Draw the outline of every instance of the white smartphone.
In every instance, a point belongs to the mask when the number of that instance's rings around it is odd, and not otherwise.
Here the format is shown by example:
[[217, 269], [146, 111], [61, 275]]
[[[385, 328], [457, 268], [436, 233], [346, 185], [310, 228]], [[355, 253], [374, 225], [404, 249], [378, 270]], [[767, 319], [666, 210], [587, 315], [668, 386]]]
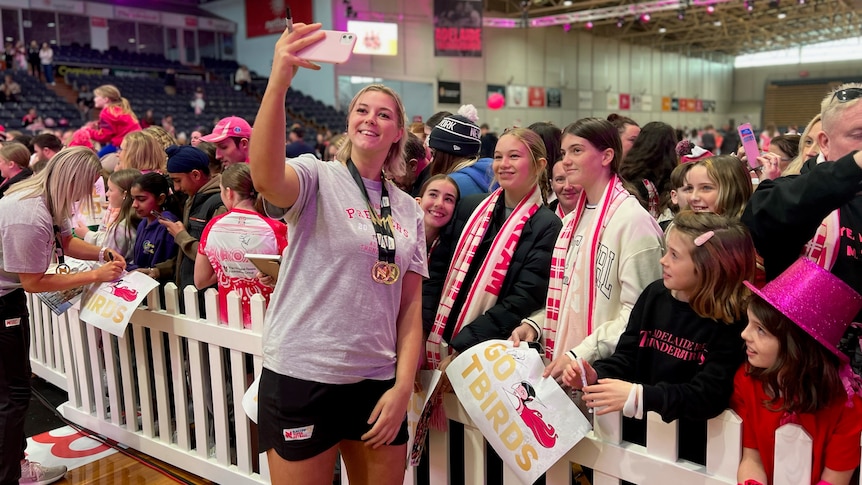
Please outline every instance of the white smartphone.
[[357, 39], [357, 35], [349, 32], [325, 30], [320, 31], [325, 33], [325, 38], [299, 51], [296, 55], [301, 58], [312, 62], [338, 64], [346, 62], [350, 57]]

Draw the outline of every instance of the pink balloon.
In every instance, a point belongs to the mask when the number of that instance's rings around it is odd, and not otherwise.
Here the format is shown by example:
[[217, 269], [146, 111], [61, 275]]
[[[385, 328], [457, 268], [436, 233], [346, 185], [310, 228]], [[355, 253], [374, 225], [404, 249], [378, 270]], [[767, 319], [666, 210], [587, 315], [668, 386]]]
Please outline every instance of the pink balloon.
[[503, 107], [505, 103], [505, 99], [503, 95], [495, 92], [488, 96], [487, 105], [489, 109], [493, 110], [497, 110]]

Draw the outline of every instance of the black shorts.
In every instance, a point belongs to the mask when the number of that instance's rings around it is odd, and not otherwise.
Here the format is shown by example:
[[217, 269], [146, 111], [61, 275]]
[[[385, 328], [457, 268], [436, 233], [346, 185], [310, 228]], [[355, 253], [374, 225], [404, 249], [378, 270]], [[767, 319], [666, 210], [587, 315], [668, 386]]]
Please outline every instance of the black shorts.
[[[394, 379], [385, 381], [367, 380], [352, 384], [338, 385], [313, 382], [282, 375], [264, 368], [261, 375], [258, 397], [259, 448], [262, 453], [273, 448], [283, 460], [300, 461], [316, 456], [344, 440], [361, 440], [361, 436], [372, 428], [367, 421], [380, 397], [394, 385]], [[406, 414], [401, 429], [391, 445], [404, 445], [408, 440]]]

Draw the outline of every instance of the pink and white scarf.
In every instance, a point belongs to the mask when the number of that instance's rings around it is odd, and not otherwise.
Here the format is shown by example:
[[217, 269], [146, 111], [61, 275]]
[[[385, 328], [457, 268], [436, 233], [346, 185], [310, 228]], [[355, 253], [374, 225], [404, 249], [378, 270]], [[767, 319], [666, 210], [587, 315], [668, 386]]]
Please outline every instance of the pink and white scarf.
[[830, 272], [837, 258], [839, 245], [840, 229], [839, 210], [835, 209], [822, 222], [815, 233], [814, 237], [803, 248], [802, 255]]
[[[525, 224], [542, 205], [541, 193], [537, 185], [520, 201], [494, 238], [487, 255], [470, 288], [452, 332], [452, 337], [456, 336], [464, 326], [472, 322], [496, 303], [514, 251]], [[448, 271], [434, 323], [426, 344], [427, 361], [433, 370], [439, 367], [443, 350], [443, 334], [449, 319], [450, 312], [458, 296], [477, 249], [484, 237], [490, 224], [497, 201], [503, 194], [502, 189], [497, 189], [473, 211], [459, 239]]]
[[[591, 228], [586, 233], [580, 251], [588, 251], [589, 264], [585, 268], [588, 277], [582, 284], [571, 285], [569, 279], [576, 275], [566, 275], [567, 256], [572, 239], [585, 211], [586, 203], [586, 192], [582, 191], [575, 206], [574, 214], [564, 226], [558, 238], [552, 255], [549, 288], [548, 292], [545, 324], [542, 335], [545, 346], [545, 354], [548, 359], [553, 359], [558, 331], [562, 337], [563, 343], [567, 344], [566, 336], [570, 325], [574, 325], [575, 341], [579, 342], [593, 331], [592, 323], [595, 303], [595, 261], [602, 235], [604, 230], [623, 201], [632, 195], [624, 188], [618, 176], [614, 174], [597, 206], [598, 212]], [[575, 322], [569, 322], [570, 312], [564, 306], [568, 300], [572, 286], [576, 287], [575, 291], [582, 293], [588, 291], [587, 298], [580, 294], [580, 301], [586, 301], [587, 316], [585, 325], [579, 325]]]

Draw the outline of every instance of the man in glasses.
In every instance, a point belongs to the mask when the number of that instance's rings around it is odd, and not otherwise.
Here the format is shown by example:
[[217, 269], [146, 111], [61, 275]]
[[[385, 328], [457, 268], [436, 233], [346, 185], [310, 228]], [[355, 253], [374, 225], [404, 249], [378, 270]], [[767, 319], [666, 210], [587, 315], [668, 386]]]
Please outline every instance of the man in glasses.
[[[758, 253], [762, 256], [767, 280], [773, 279], [801, 256], [811, 259], [843, 280], [858, 292], [862, 292], [862, 193], [862, 113], [862, 83], [849, 83], [840, 86], [825, 97], [821, 104], [822, 130], [817, 140], [823, 155], [828, 162], [819, 164], [804, 174], [762, 181], [745, 209], [742, 220], [750, 229]], [[850, 356], [854, 371], [859, 374], [862, 369], [862, 355], [855, 330], [851, 325], [842, 343], [844, 351]], [[862, 321], [862, 313], [855, 320]]]

